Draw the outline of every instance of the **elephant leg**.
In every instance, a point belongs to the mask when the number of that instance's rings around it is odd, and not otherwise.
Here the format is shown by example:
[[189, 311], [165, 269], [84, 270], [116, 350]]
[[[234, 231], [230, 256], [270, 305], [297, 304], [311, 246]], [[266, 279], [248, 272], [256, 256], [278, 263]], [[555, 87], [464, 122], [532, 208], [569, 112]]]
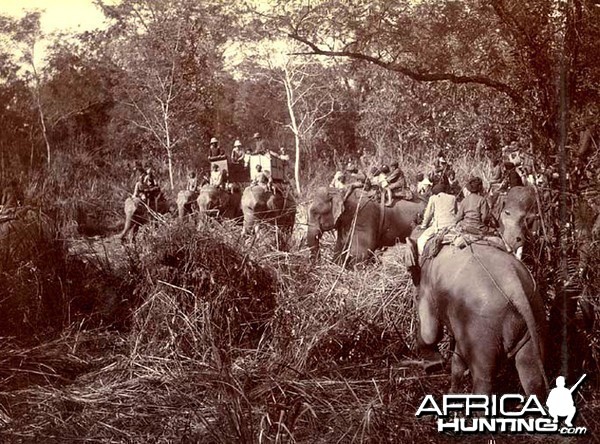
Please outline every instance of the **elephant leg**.
[[457, 345], [452, 353], [451, 364], [451, 393], [460, 393], [465, 373], [468, 369], [466, 361], [459, 347]]
[[349, 248], [349, 253], [352, 258], [357, 262], [362, 262], [367, 260], [375, 249], [374, 233], [370, 233], [362, 231], [355, 230], [352, 236]]
[[527, 395], [536, 394], [540, 400], [545, 396], [545, 387], [544, 374], [541, 373], [542, 363], [538, 362], [534, 348], [534, 344], [532, 340], [529, 340], [517, 353], [515, 357], [515, 363], [521, 384], [524, 390]]
[[491, 394], [493, 390], [493, 380], [496, 373], [498, 356], [495, 344], [480, 344], [469, 352], [465, 357], [466, 361], [470, 363], [469, 368], [471, 372], [473, 380], [473, 394]]
[[342, 230], [338, 230], [335, 247], [334, 248], [333, 260], [335, 263], [340, 265], [343, 264], [347, 251], [347, 233], [343, 232]]
[[419, 289], [418, 311], [419, 319], [419, 333], [417, 336], [417, 345], [421, 355], [427, 361], [424, 365], [427, 372], [442, 367], [443, 359], [437, 347], [437, 345], [441, 339], [443, 334], [443, 328], [437, 312], [434, 307], [432, 299], [433, 297], [431, 288], [423, 284]]
[[245, 210], [244, 213], [243, 226], [243, 230], [242, 232], [244, 236], [251, 235], [254, 230], [256, 224], [255, 223], [255, 215], [249, 213], [253, 210]]
[[139, 230], [141, 224], [140, 222], [134, 221], [131, 228], [131, 238], [132, 242], [134, 241]]
[[122, 231], [118, 236], [118, 237], [122, 243], [125, 239], [127, 235], [131, 229], [133, 224], [132, 217], [127, 215], [124, 227]]
[[424, 284], [419, 288], [418, 311], [420, 326], [420, 335], [424, 344], [431, 345], [437, 344], [441, 339], [443, 332], [443, 330], [439, 316], [434, 304], [433, 297], [434, 297], [433, 292], [430, 286]]

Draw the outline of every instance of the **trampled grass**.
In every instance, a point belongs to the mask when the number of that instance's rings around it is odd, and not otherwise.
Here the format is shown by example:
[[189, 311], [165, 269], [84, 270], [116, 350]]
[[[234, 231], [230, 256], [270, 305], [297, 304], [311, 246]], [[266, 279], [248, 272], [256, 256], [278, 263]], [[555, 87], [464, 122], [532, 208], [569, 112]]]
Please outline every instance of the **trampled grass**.
[[[197, 231], [193, 223], [172, 222], [145, 228], [134, 246], [125, 247], [131, 259], [126, 268], [133, 285], [122, 329], [87, 330], [73, 326], [53, 341], [27, 349], [3, 340], [0, 367], [3, 376], [0, 438], [12, 442], [307, 442], [462, 442], [466, 438], [437, 433], [433, 418], [415, 419], [415, 412], [425, 394], [441, 395], [449, 389], [449, 375], [445, 372], [429, 375], [422, 370], [413, 349], [416, 324], [412, 286], [399, 258], [400, 245], [378, 256], [376, 263], [348, 272], [324, 259], [315, 269], [307, 264], [307, 252], [293, 248], [291, 252], [274, 251], [270, 239], [241, 239], [237, 225], [212, 223]], [[590, 386], [578, 401], [582, 422], [593, 431], [600, 406]], [[531, 442], [549, 442], [547, 437], [527, 439]], [[481, 442], [481, 435], [467, 440]]]

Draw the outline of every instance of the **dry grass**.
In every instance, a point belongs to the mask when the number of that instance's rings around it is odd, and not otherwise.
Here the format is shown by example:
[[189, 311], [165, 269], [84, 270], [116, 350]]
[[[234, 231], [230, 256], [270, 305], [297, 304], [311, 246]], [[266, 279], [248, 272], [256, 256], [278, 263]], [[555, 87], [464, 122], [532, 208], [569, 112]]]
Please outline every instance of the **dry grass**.
[[[449, 390], [449, 374], [425, 375], [413, 351], [416, 316], [413, 304], [413, 289], [400, 258], [399, 246], [377, 256], [376, 263], [348, 272], [324, 259], [316, 268], [311, 268], [301, 239], [306, 210], [302, 206], [297, 219], [300, 225], [287, 251], [279, 251], [267, 227], [258, 238], [242, 239], [239, 225], [211, 222], [198, 231], [193, 223], [169, 222], [144, 226], [135, 245], [126, 247], [106, 242], [101, 247], [80, 245], [66, 263], [79, 271], [72, 279], [87, 282], [99, 292], [88, 298], [97, 300], [107, 288], [118, 288], [120, 308], [111, 312], [119, 328], [90, 330], [88, 324], [73, 324], [54, 340], [28, 348], [7, 339], [0, 343], [0, 442], [96, 442], [219, 443], [244, 442], [482, 442], [490, 437], [459, 437], [438, 434], [433, 419], [413, 417], [424, 394], [441, 395]], [[579, 425], [587, 425], [592, 433], [580, 442], [594, 440], [600, 409], [594, 386], [590, 381], [581, 392]], [[466, 160], [455, 164], [459, 178], [472, 173], [474, 166]], [[504, 442], [553, 442], [549, 437], [518, 437]], [[332, 237], [326, 236], [321, 245], [327, 250], [332, 244]]]

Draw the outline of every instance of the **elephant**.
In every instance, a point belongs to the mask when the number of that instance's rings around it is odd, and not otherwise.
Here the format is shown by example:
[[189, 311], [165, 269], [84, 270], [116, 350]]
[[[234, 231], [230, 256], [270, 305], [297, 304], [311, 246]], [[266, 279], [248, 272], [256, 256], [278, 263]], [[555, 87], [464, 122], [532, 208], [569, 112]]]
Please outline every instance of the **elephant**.
[[[581, 367], [583, 359], [587, 359], [583, 354], [566, 352], [578, 348], [578, 342], [585, 341], [585, 332], [592, 334], [596, 317], [594, 295], [589, 286], [589, 275], [594, 269], [591, 252], [593, 237], [593, 229], [597, 216], [589, 201], [581, 195], [569, 195], [565, 196], [572, 211], [567, 218], [561, 218], [557, 208], [547, 205], [543, 208], [546, 225], [544, 231], [549, 236], [535, 236], [541, 221], [538, 215], [536, 188], [532, 186], [512, 188], [507, 196], [505, 204], [500, 214], [500, 229], [508, 246], [519, 253], [524, 244], [523, 260], [530, 268], [535, 277], [541, 294], [549, 294], [552, 287], [560, 289], [550, 301], [549, 321], [556, 329], [551, 332], [549, 342], [554, 346], [549, 349], [555, 354], [550, 361], [556, 363], [562, 360], [567, 362], [566, 371]], [[559, 252], [550, 241], [559, 237], [570, 240]], [[540, 197], [540, 202], [547, 200]], [[579, 308], [581, 316], [577, 314]]]
[[197, 204], [200, 214], [201, 219], [206, 216], [212, 215], [232, 219], [241, 218], [242, 214], [241, 209], [241, 202], [242, 196], [238, 184], [233, 184], [231, 192], [212, 185], [204, 185], [199, 191], [197, 199]]
[[267, 222], [274, 225], [282, 230], [286, 238], [290, 236], [294, 226], [296, 210], [296, 205], [292, 190], [289, 188], [278, 189], [274, 192], [261, 185], [251, 185], [246, 187], [242, 195], [241, 202], [241, 208], [244, 216], [243, 229], [243, 234], [247, 235], [251, 233], [258, 227], [257, 222]]
[[498, 215], [499, 229], [508, 248], [520, 258], [523, 247], [526, 239], [534, 230], [538, 217], [536, 191], [535, 186], [518, 186], [510, 189], [498, 210]]
[[[123, 231], [117, 236], [123, 242], [130, 230], [132, 234], [132, 240], [134, 240], [140, 226], [150, 220], [151, 214], [147, 205], [139, 197], [128, 197], [125, 201], [124, 207], [125, 217], [125, 223]], [[162, 193], [160, 193], [157, 199], [157, 213], [164, 214], [168, 212], [169, 210], [167, 201]]]
[[197, 191], [183, 190], [178, 193], [177, 200], [178, 217], [181, 219], [186, 215], [194, 212], [194, 208], [197, 204], [196, 203], [199, 194]]
[[347, 259], [344, 254], [346, 251], [351, 263], [362, 262], [368, 259], [375, 250], [383, 247], [395, 245], [398, 241], [404, 242], [418, 222], [426, 206], [426, 201], [419, 199], [414, 201], [400, 200], [395, 202], [392, 207], [383, 206], [377, 201], [371, 198], [364, 190], [356, 189], [344, 200], [346, 189], [322, 188], [318, 189], [308, 211], [308, 224], [307, 241], [311, 254], [311, 260], [315, 261], [319, 254], [319, 242], [323, 233], [333, 229], [337, 229], [337, 239], [334, 252], [334, 260], [343, 262]]
[[468, 368], [473, 380], [473, 394], [491, 394], [494, 389], [495, 376], [503, 358], [514, 358], [521, 384], [526, 393], [546, 396], [547, 382], [544, 366], [544, 340], [547, 326], [543, 301], [537, 292], [532, 276], [524, 265], [513, 255], [499, 248], [488, 245], [473, 244], [462, 249], [449, 245], [444, 247], [435, 258], [426, 260], [422, 267], [420, 284], [418, 288], [419, 344], [425, 352], [432, 353], [441, 339], [445, 325], [454, 338], [455, 347], [451, 360], [451, 390], [455, 393], [459, 390], [462, 378]]

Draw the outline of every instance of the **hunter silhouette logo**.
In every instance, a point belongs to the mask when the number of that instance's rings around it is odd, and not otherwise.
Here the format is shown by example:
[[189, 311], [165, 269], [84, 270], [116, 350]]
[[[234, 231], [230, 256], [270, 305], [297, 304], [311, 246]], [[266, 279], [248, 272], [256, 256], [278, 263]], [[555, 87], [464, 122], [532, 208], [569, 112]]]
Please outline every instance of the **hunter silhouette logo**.
[[[416, 413], [417, 417], [432, 415], [437, 417], [437, 432], [448, 432], [470, 434], [490, 433], [495, 434], [541, 434], [584, 435], [588, 432], [585, 426], [573, 426], [573, 420], [577, 412], [573, 398], [573, 394], [588, 375], [584, 374], [571, 388], [565, 387], [565, 377], [559, 376], [556, 380], [556, 387], [551, 390], [546, 401], [546, 409], [534, 393], [526, 397], [515, 393], [497, 395], [455, 394], [447, 394], [438, 399], [431, 395], [426, 395]], [[559, 418], [564, 418], [564, 425], [559, 424]]]
[[568, 427], [573, 427], [572, 421], [577, 411], [573, 399], [573, 393], [578, 387], [587, 375], [585, 373], [578, 381], [578, 382], [569, 389], [565, 387], [565, 378], [562, 376], [557, 377], [556, 382], [556, 387], [550, 391], [546, 404], [550, 415], [553, 419], [553, 423], [558, 423], [558, 417], [566, 417], [565, 424]]

